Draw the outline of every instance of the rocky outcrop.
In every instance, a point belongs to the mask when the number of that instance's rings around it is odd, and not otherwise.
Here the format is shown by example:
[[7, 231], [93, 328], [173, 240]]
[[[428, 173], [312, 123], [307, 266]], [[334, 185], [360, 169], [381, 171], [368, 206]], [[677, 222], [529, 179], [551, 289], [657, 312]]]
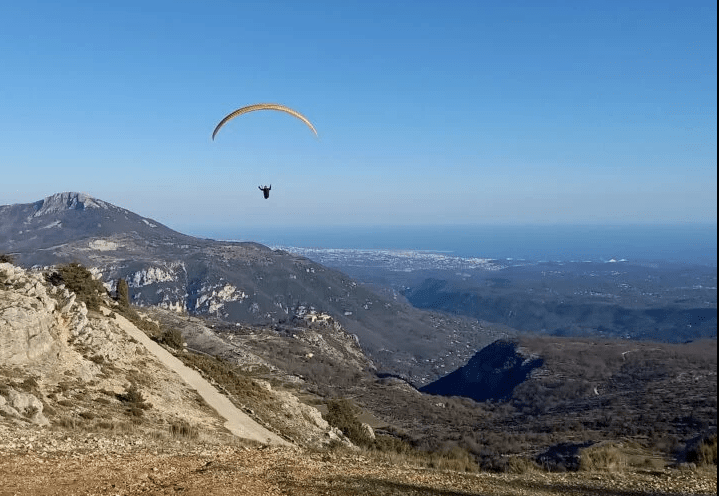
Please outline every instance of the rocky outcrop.
[[35, 210], [31, 217], [39, 217], [45, 215], [54, 214], [66, 210], [83, 210], [87, 208], [104, 209], [109, 209], [108, 204], [100, 200], [93, 198], [85, 193], [67, 192], [55, 194], [40, 201], [34, 204]]
[[[226, 433], [221, 426], [239, 437], [271, 444], [289, 444], [286, 439], [298, 444], [318, 447], [336, 441], [350, 444], [339, 431], [330, 427], [315, 408], [301, 403], [292, 393], [273, 390], [267, 382], [262, 384], [269, 394], [267, 401], [278, 407], [262, 414], [263, 418], [249, 418], [212, 384], [155, 342], [121, 315], [112, 312], [113, 302], [106, 300], [100, 312], [88, 312], [86, 306], [64, 287], [50, 285], [41, 271], [27, 270], [3, 262], [0, 266], [0, 425], [5, 417], [15, 423], [48, 424], [47, 411], [59, 421], [72, 424], [102, 417], [105, 426], [110, 417], [121, 423], [127, 414], [143, 417], [148, 425], [163, 426], [177, 422], [193, 426], [203, 432]], [[220, 340], [209, 328], [204, 328], [205, 341], [212, 343]], [[126, 406], [129, 387], [138, 399], [136, 406]], [[246, 410], [255, 408], [249, 399], [235, 398]]]
[[36, 397], [33, 394], [21, 392], [10, 388], [7, 392], [7, 399], [0, 394], [0, 411], [7, 415], [26, 419], [37, 425], [48, 425], [49, 421], [43, 414], [43, 403]]
[[8, 263], [1, 263], [0, 269], [0, 363], [8, 365], [18, 365], [40, 360], [57, 348], [56, 336], [52, 332], [56, 322], [57, 314], [56, 309], [59, 305], [60, 312], [73, 304], [74, 300], [67, 292], [61, 293], [53, 287], [50, 291], [54, 293], [55, 299], [48, 293], [41, 273], [29, 273]]

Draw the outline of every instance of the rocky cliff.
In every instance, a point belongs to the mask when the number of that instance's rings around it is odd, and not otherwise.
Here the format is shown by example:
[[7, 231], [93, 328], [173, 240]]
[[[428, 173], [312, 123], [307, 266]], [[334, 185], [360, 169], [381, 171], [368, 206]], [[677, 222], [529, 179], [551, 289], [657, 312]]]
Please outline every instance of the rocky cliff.
[[[215, 397], [224, 393], [173, 357], [179, 351], [153, 343], [140, 329], [115, 312], [118, 308], [113, 301], [106, 298], [100, 312], [91, 311], [66, 287], [50, 285], [42, 271], [26, 270], [8, 263], [0, 263], [0, 424], [11, 426], [30, 424], [58, 426], [84, 424], [84, 430], [129, 429], [156, 436], [172, 436], [173, 431], [182, 428], [206, 439], [226, 439], [230, 432], [262, 442], [316, 446], [342, 440], [341, 434], [330, 428], [316, 409], [300, 402], [288, 392], [276, 391], [265, 381], [247, 381], [248, 393], [260, 391], [262, 401], [273, 405], [272, 415], [261, 415], [268, 410], [257, 406], [251, 397], [225, 399], [231, 418], [214, 404], [209, 392]], [[251, 419], [237, 407], [237, 402], [254, 413]], [[190, 373], [196, 375], [194, 382], [188, 379]], [[231, 419], [238, 428], [230, 428]]]

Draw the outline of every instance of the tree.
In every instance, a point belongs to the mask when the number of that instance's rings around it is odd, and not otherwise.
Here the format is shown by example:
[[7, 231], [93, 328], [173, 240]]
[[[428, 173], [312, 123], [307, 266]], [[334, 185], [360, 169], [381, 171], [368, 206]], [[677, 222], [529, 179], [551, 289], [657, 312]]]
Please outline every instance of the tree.
[[79, 301], [84, 302], [89, 310], [98, 310], [103, 296], [107, 295], [107, 291], [101, 281], [95, 279], [90, 271], [79, 263], [71, 263], [58, 266], [56, 272], [47, 276], [49, 281], [57, 285], [64, 284], [68, 290], [75, 293]]
[[129, 307], [129, 288], [128, 284], [124, 278], [120, 278], [117, 283], [116, 295], [116, 299], [121, 307]]

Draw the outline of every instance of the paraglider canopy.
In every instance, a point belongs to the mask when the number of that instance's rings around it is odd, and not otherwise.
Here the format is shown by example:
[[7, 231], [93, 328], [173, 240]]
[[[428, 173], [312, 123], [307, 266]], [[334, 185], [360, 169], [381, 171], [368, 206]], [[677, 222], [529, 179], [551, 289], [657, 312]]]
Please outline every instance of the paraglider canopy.
[[303, 121], [313, 132], [318, 137], [317, 131], [309, 120], [304, 116], [298, 112], [290, 108], [280, 104], [272, 103], [261, 103], [242, 107], [229, 114], [221, 120], [212, 133], [212, 139], [214, 140], [219, 130], [230, 120], [240, 115], [257, 110], [273, 110], [287, 113]]

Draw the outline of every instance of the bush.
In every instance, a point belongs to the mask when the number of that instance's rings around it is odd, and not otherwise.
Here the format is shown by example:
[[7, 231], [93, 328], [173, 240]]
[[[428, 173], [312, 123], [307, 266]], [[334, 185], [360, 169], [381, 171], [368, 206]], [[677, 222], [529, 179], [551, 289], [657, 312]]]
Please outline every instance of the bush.
[[160, 341], [165, 344], [172, 348], [180, 350], [183, 349], [183, 337], [180, 331], [174, 328], [172, 329], [167, 329], [162, 335]]
[[541, 469], [537, 463], [532, 460], [523, 457], [517, 456], [511, 456], [508, 460], [508, 464], [507, 469], [510, 473], [521, 474], [536, 471]]
[[622, 471], [627, 465], [627, 459], [626, 454], [622, 451], [621, 446], [611, 443], [599, 443], [599, 444], [583, 449], [580, 453], [579, 470], [584, 471], [594, 471], [598, 470], [615, 471]]
[[714, 434], [705, 437], [688, 449], [686, 456], [687, 462], [692, 462], [699, 466], [706, 465], [717, 465], [717, 433], [712, 433]]
[[107, 295], [107, 292], [101, 281], [95, 279], [90, 271], [79, 263], [70, 263], [58, 266], [55, 272], [47, 276], [47, 280], [54, 285], [65, 284], [68, 290], [75, 293], [79, 301], [84, 302], [88, 309], [98, 311], [103, 296]]
[[331, 425], [342, 431], [354, 444], [364, 447], [370, 447], [374, 440], [370, 438], [367, 432], [357, 418], [359, 409], [348, 400], [344, 398], [330, 400], [327, 404], [328, 412], [324, 417], [326, 421]]
[[9, 263], [14, 265], [15, 264], [15, 260], [13, 256], [8, 254], [2, 253], [0, 253], [0, 263]]
[[170, 424], [169, 429], [170, 434], [174, 437], [186, 438], [193, 439], [199, 437], [199, 432], [197, 427], [192, 425], [185, 421], [175, 421]]
[[148, 404], [135, 384], [131, 384], [127, 389], [125, 393], [119, 393], [116, 395], [117, 399], [124, 403], [128, 406], [128, 413], [134, 416], [139, 417], [143, 415], [143, 410], [149, 409], [152, 405]]

